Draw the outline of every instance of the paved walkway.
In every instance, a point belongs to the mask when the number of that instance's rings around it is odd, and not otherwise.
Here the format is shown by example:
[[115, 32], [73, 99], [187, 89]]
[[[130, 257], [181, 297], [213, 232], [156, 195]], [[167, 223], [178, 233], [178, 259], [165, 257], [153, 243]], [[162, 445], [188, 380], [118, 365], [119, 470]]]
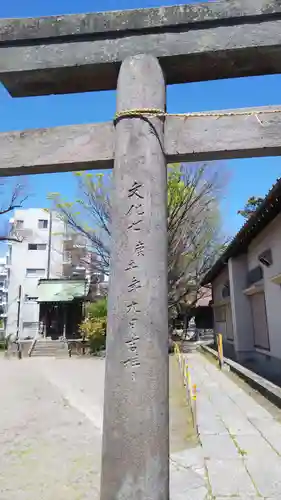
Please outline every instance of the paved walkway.
[[[104, 361], [89, 359], [31, 359], [19, 361], [0, 358], [0, 399], [1, 403], [0, 420], [0, 500], [72, 500], [99, 500], [99, 488], [104, 371]], [[239, 498], [244, 500], [281, 499], [281, 425], [263, 406], [259, 404], [225, 374], [200, 354], [192, 354], [189, 360], [199, 391], [197, 408], [201, 445], [192, 436], [190, 421], [184, 399], [184, 392], [180, 389], [175, 358], [171, 358], [171, 395], [170, 399], [171, 421], [171, 465], [170, 500], [223, 500]]]
[[257, 500], [262, 498], [271, 499], [281, 499], [281, 423], [267, 409], [268, 403], [259, 396], [259, 402], [243, 389], [243, 383], [237, 383], [229, 376], [221, 371], [201, 354], [196, 353], [187, 355], [192, 374], [192, 380], [198, 385], [197, 408], [198, 427], [202, 446], [192, 451], [188, 450], [180, 455], [177, 459], [177, 467], [187, 468], [190, 477], [189, 488], [196, 485], [192, 496], [177, 496], [177, 499], [191, 498], [195, 500], [211, 499], [222, 500], [232, 499]]
[[[101, 417], [101, 408], [99, 404], [100, 385], [103, 386], [103, 363], [86, 364], [76, 363], [64, 363], [64, 360], [27, 359], [10, 361], [0, 358], [0, 454], [0, 500], [99, 500], [100, 453], [101, 433], [100, 425]], [[92, 375], [92, 395], [90, 400], [82, 391], [90, 385], [90, 375]]]
[[[35, 358], [20, 360], [7, 360], [0, 356], [0, 451], [0, 500], [99, 500], [101, 444], [104, 374], [104, 359], [63, 359]], [[171, 393], [170, 397], [171, 433], [170, 438], [172, 457], [177, 457], [177, 453], [185, 450], [190, 443], [194, 445], [189, 415], [176, 361], [171, 357]], [[172, 468], [171, 484], [174, 488], [171, 500], [178, 500], [177, 492], [181, 490], [182, 474]], [[186, 469], [182, 469], [185, 481], [189, 478]]]

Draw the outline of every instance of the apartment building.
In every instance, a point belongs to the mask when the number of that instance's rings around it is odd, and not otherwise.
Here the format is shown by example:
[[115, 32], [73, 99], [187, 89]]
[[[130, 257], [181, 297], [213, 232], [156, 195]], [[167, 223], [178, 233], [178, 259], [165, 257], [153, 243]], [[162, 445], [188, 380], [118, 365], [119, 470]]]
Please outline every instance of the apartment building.
[[8, 268], [7, 263], [8, 255], [7, 253], [4, 257], [0, 258], [0, 340], [5, 337], [7, 318], [8, 291]]
[[31, 338], [39, 332], [39, 315], [38, 292], [37, 287], [39, 279], [52, 279], [78, 277], [83, 279], [87, 277], [87, 244], [84, 238], [74, 233], [66, 227], [64, 223], [54, 212], [50, 213], [43, 209], [32, 208], [24, 210], [16, 210], [10, 222], [12, 235], [18, 238], [20, 242], [9, 242], [8, 269], [8, 294], [6, 335], [12, 334], [21, 338]]

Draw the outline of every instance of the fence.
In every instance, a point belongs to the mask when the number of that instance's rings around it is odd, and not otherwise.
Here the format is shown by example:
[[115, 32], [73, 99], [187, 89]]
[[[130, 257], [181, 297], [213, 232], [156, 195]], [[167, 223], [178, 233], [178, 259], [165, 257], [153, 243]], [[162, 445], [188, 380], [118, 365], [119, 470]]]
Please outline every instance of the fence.
[[212, 342], [215, 338], [214, 331], [213, 329], [191, 328], [183, 329], [184, 328], [179, 329], [175, 328], [173, 331], [173, 334], [176, 335], [182, 339], [180, 340], [191, 340], [204, 341], [208, 341]]
[[197, 391], [196, 384], [192, 383], [192, 379], [187, 360], [180, 351], [179, 346], [176, 342], [175, 344], [174, 351], [178, 362], [183, 383], [186, 389], [187, 399], [189, 405], [191, 409], [193, 424], [195, 430], [198, 435], [197, 420], [196, 405]]

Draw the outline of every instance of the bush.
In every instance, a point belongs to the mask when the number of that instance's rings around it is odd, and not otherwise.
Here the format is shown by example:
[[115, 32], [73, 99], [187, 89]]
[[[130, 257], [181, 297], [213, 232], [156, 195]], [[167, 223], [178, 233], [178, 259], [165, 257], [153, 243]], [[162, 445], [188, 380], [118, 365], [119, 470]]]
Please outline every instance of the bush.
[[94, 302], [86, 307], [86, 317], [89, 318], [106, 318], [107, 314], [107, 302], [106, 297], [95, 302]]
[[105, 349], [106, 341], [107, 310], [107, 303], [105, 298], [91, 304], [87, 308], [87, 315], [85, 319], [80, 326], [80, 332], [83, 337], [88, 340], [90, 348], [90, 352], [93, 354]]
[[1, 337], [0, 342], [0, 350], [8, 350], [9, 346], [12, 342], [12, 338], [13, 336], [14, 335], [10, 334], [6, 337]]

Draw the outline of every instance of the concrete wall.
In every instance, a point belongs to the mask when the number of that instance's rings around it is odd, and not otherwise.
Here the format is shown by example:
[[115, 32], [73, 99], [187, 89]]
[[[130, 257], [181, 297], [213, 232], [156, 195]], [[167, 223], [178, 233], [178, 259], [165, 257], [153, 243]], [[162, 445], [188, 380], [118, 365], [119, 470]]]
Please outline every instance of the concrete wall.
[[[15, 226], [17, 220], [23, 220], [23, 227], [17, 231], [23, 235], [24, 240], [20, 243], [14, 242], [10, 244], [10, 261], [8, 297], [8, 303], [7, 334], [15, 334], [17, 326], [17, 318], [19, 286], [22, 285], [22, 292], [20, 318], [20, 337], [33, 336], [38, 331], [39, 311], [39, 306], [36, 301], [27, 300], [26, 294], [29, 297], [37, 297], [37, 287], [38, 279], [47, 277], [48, 255], [50, 215], [42, 209], [30, 209], [26, 210], [17, 210], [14, 215]], [[64, 224], [57, 218], [53, 216], [51, 247], [50, 272], [50, 278], [56, 278], [62, 276], [63, 248], [63, 240]], [[28, 243], [46, 244], [46, 249], [42, 250], [29, 250]], [[41, 269], [42, 273], [32, 277], [27, 277], [26, 269]], [[48, 228], [43, 228], [38, 227], [39, 219], [48, 220]], [[27, 328], [27, 322], [31, 323]]]
[[270, 279], [281, 273], [281, 213], [267, 227], [251, 244], [248, 249], [248, 266], [250, 270], [260, 264], [257, 257], [264, 251], [270, 248], [272, 252], [273, 264], [269, 267], [262, 266], [264, 273], [264, 287], [267, 316], [268, 328], [270, 347], [270, 354], [281, 359], [281, 317], [280, 313], [281, 303], [281, 286], [274, 284]]
[[253, 325], [251, 309], [249, 297], [243, 293], [247, 286], [247, 282], [248, 266], [247, 253], [234, 258], [229, 259], [228, 264], [230, 283], [231, 301], [231, 305], [233, 328], [235, 351], [240, 353], [241, 357], [245, 353], [250, 353], [253, 349]]
[[[248, 270], [247, 255], [243, 255], [234, 259], [230, 259], [228, 263], [212, 284], [213, 294], [214, 324], [215, 332], [223, 334], [224, 351], [226, 356], [237, 359], [237, 355], [239, 352], [239, 358], [243, 357], [243, 353], [248, 353], [253, 351], [253, 331], [251, 311], [248, 297], [243, 293], [246, 287]], [[225, 321], [221, 322], [217, 320], [215, 312], [218, 306], [225, 306]], [[222, 298], [222, 291], [224, 284], [229, 280], [230, 286], [230, 298]], [[228, 330], [231, 329], [233, 335], [233, 339], [227, 338], [230, 337]]]
[[[231, 304], [234, 338], [234, 342], [229, 342], [224, 337], [224, 351], [225, 355], [240, 362], [261, 375], [276, 383], [281, 385], [281, 317], [280, 313], [281, 303], [281, 286], [273, 283], [271, 279], [281, 273], [281, 213], [269, 224], [249, 246], [247, 253], [229, 260], [227, 265], [219, 276], [212, 282], [214, 304], [222, 302], [221, 290], [229, 275], [231, 298]], [[264, 276], [263, 285], [265, 297], [270, 347], [269, 351], [254, 347], [253, 330], [253, 321], [249, 296], [244, 293], [247, 286], [247, 273], [259, 265], [261, 265], [257, 257], [268, 248], [272, 251], [273, 264], [269, 267], [262, 265]], [[224, 333], [222, 324], [215, 324], [215, 330]]]
[[[232, 328], [232, 322], [230, 302], [230, 298], [222, 298], [222, 291], [225, 284], [229, 281], [228, 265], [223, 270], [217, 277], [212, 284], [213, 300], [214, 329], [215, 334], [221, 333], [223, 337], [224, 351], [226, 356], [233, 357], [234, 348], [233, 343], [227, 336], [227, 329]], [[218, 321], [218, 317], [216, 313], [217, 306], [225, 308], [225, 321]]]
[[222, 301], [222, 291], [223, 287], [228, 280], [229, 280], [228, 268], [226, 265], [225, 267], [221, 273], [215, 279], [212, 284], [213, 300], [214, 304], [215, 304]]

